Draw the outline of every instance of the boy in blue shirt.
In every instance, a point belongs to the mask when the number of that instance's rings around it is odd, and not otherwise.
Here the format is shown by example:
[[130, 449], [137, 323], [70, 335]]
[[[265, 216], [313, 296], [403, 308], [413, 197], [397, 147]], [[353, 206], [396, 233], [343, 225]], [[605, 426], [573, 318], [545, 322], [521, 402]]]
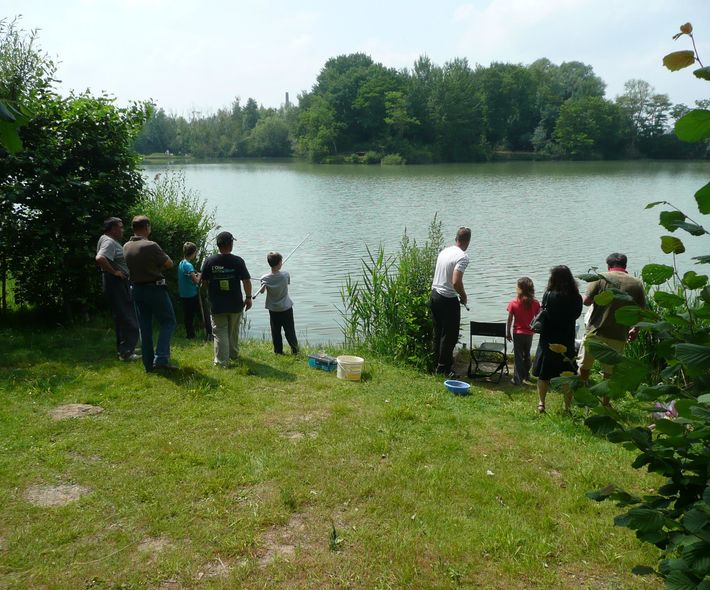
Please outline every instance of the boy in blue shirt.
[[294, 326], [293, 303], [288, 294], [288, 286], [291, 282], [289, 273], [281, 270], [283, 258], [279, 252], [270, 252], [267, 257], [267, 262], [271, 268], [271, 272], [260, 277], [261, 285], [259, 292], [266, 290], [266, 297], [265, 306], [269, 312], [273, 347], [276, 354], [283, 354], [283, 342], [281, 333], [282, 328], [293, 354], [298, 354], [298, 343]]
[[195, 339], [194, 318], [198, 313], [200, 308], [199, 297], [199, 291], [200, 273], [196, 271], [192, 263], [196, 256], [197, 252], [197, 248], [195, 244], [191, 242], [186, 242], [183, 247], [183, 251], [184, 259], [179, 263], [178, 270], [178, 288], [184, 311], [184, 319], [187, 337], [189, 339]]

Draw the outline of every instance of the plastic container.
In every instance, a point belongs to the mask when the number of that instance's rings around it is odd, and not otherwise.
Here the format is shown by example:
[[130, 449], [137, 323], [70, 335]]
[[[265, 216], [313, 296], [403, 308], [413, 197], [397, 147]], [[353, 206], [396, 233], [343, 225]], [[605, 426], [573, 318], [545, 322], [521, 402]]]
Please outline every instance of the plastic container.
[[470, 388], [470, 384], [462, 381], [454, 380], [447, 380], [443, 382], [445, 386], [448, 390], [456, 395], [468, 395]]
[[356, 356], [342, 355], [337, 357], [337, 378], [348, 381], [360, 381], [364, 365], [364, 359]]
[[328, 355], [323, 352], [309, 355], [308, 362], [310, 367], [329, 372], [336, 370], [337, 366], [337, 362], [336, 358]]

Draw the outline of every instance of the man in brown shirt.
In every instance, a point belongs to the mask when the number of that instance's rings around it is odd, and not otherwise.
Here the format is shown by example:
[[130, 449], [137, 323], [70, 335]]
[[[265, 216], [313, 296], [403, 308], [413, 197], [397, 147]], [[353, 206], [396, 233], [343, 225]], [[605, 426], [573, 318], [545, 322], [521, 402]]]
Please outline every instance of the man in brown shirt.
[[[636, 337], [637, 329], [628, 327], [618, 323], [615, 318], [615, 312], [622, 307], [633, 304], [646, 308], [646, 298], [643, 283], [638, 279], [628, 274], [626, 269], [627, 263], [627, 255], [619, 253], [611, 253], [606, 260], [608, 268], [607, 273], [600, 273], [603, 279], [589, 284], [584, 297], [584, 305], [593, 305], [587, 325], [584, 344], [580, 349], [580, 368], [579, 372], [582, 379], [587, 380], [595, 358], [587, 348], [586, 343], [592, 340], [603, 342], [618, 352], [622, 353], [628, 340], [632, 340]], [[609, 305], [601, 306], [594, 303], [594, 297], [609, 287], [615, 287], [632, 297], [633, 302], [622, 301], [614, 299]], [[602, 365], [602, 369], [607, 379], [610, 375], [613, 369], [610, 365]]]
[[[129, 271], [141, 334], [143, 364], [147, 373], [156, 370], [176, 369], [174, 365], [170, 364], [170, 340], [176, 326], [174, 310], [168, 293], [163, 271], [173, 267], [173, 262], [157, 243], [148, 239], [151, 232], [150, 220], [145, 216], [135, 216], [132, 221], [133, 235], [124, 246], [124, 255]], [[153, 317], [159, 322], [159, 334], [155, 352], [153, 348], [153, 335], [152, 331]]]

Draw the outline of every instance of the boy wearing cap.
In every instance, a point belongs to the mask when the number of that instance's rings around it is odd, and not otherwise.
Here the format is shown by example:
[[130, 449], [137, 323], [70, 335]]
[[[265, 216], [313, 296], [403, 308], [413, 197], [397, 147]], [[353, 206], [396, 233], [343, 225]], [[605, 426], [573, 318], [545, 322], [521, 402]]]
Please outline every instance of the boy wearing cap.
[[[231, 359], [236, 359], [239, 355], [239, 326], [242, 312], [252, 307], [252, 293], [251, 278], [244, 261], [241, 257], [232, 254], [234, 239], [231, 233], [225, 231], [217, 235], [216, 242], [220, 253], [209, 256], [202, 265], [201, 281], [207, 284], [211, 307], [211, 317], [214, 342], [214, 362], [216, 366], [227, 367]], [[244, 286], [244, 298], [241, 292]]]

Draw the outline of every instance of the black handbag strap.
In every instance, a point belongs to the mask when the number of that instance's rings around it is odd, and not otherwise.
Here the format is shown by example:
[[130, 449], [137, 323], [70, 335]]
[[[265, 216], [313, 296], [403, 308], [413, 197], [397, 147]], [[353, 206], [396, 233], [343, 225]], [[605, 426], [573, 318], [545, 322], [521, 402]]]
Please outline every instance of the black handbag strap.
[[543, 310], [547, 308], [547, 304], [549, 293], [549, 291], [545, 291], [545, 292], [543, 296], [541, 307]]

